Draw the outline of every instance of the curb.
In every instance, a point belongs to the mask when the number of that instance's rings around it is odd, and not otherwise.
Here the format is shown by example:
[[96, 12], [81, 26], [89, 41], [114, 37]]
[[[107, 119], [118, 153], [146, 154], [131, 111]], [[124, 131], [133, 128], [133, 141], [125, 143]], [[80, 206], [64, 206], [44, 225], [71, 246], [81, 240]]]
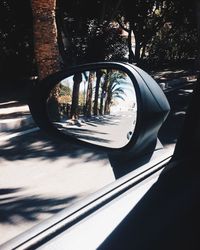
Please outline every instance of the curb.
[[35, 132], [40, 130], [40, 128], [36, 127], [34, 128], [29, 129], [22, 131], [18, 132], [5, 135], [6, 134], [1, 135], [0, 133], [0, 142], [10, 140], [10, 139], [24, 135]]
[[162, 82], [158, 82], [158, 84], [165, 93], [171, 92], [181, 88], [188, 87], [194, 85], [197, 81], [197, 79], [191, 80], [189, 80], [185, 78], [180, 78], [182, 79], [175, 79], [170, 81]]
[[26, 115], [28, 116], [17, 117], [19, 118], [6, 119], [0, 120], [0, 132], [6, 132], [11, 130], [15, 130], [22, 129], [22, 127], [26, 127], [30, 125], [34, 125], [36, 123], [33, 120], [32, 116], [30, 115]]
[[29, 109], [29, 105], [22, 103], [22, 104], [17, 101], [10, 101], [8, 102], [0, 103], [0, 133], [9, 132], [15, 133], [23, 130], [28, 129], [31, 127], [36, 126]]

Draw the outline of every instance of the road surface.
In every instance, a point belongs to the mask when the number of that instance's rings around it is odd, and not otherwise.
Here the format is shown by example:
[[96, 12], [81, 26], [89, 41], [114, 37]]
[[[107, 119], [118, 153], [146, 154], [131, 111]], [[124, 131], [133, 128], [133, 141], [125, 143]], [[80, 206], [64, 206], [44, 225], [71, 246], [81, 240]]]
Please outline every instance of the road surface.
[[62, 145], [57, 142], [53, 141], [46, 135], [40, 131], [38, 131], [18, 137], [12, 138], [10, 140], [0, 141], [0, 169], [1, 173], [0, 178], [0, 244], [8, 240], [18, 234], [28, 229], [43, 220], [49, 217], [60, 210], [87, 196], [115, 180], [114, 175], [106, 154], [99, 151], [73, 146], [68, 144]]

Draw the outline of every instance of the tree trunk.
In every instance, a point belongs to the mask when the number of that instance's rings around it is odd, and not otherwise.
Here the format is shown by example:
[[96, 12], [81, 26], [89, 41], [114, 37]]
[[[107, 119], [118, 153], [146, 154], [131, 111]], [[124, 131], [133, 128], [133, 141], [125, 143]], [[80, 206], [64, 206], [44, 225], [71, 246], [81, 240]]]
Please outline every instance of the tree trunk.
[[102, 89], [101, 97], [100, 102], [100, 107], [99, 114], [101, 115], [105, 114], [103, 113], [104, 99], [106, 94], [104, 90]]
[[89, 117], [92, 115], [92, 98], [93, 86], [94, 76], [95, 72], [91, 71], [93, 72], [90, 72], [89, 76], [88, 85], [87, 91], [86, 102], [86, 111], [85, 115]]
[[71, 114], [71, 118], [74, 119], [78, 119], [78, 110], [79, 96], [79, 92], [80, 84], [82, 80], [82, 78], [81, 73], [78, 73], [74, 75], [73, 80], [74, 81], [72, 97]]
[[[33, 20], [34, 47], [34, 49], [38, 75], [38, 80], [41, 80], [50, 75], [60, 70], [61, 69], [60, 62], [60, 58], [57, 37], [57, 31], [55, 15], [56, 4], [56, 0], [31, 0]], [[59, 94], [59, 85], [57, 85], [51, 93], [49, 100], [49, 109], [51, 112], [51, 116], [55, 120], [59, 120], [60, 115], [59, 114], [59, 104], [58, 100]]]
[[143, 60], [145, 56], [146, 46], [146, 44], [144, 44], [141, 49], [142, 49], [140, 60]]
[[100, 82], [102, 74], [102, 72], [98, 70], [96, 74], [97, 78], [95, 89], [95, 93], [94, 106], [94, 110], [93, 108], [94, 112], [94, 115], [98, 115], [99, 113], [98, 107], [99, 95]]
[[104, 115], [104, 114], [105, 106], [104, 108], [105, 101], [107, 97], [107, 93], [109, 81], [108, 79], [109, 77], [108, 78], [109, 74], [109, 70], [108, 70], [106, 75], [104, 83], [102, 87], [101, 97], [100, 102], [100, 109], [99, 113], [100, 115]]
[[111, 99], [111, 98], [109, 94], [107, 94], [107, 97], [105, 103], [104, 114], [106, 115], [110, 114]]
[[139, 63], [140, 59], [140, 52], [141, 46], [140, 48], [140, 43], [139, 38], [138, 40], [136, 35], [135, 37], [135, 62], [138, 63]]
[[34, 44], [35, 56], [37, 65], [38, 73], [39, 80], [41, 80], [47, 76], [60, 70], [60, 59], [58, 46], [57, 39], [57, 31], [55, 18], [56, 0], [31, 0], [33, 19]]

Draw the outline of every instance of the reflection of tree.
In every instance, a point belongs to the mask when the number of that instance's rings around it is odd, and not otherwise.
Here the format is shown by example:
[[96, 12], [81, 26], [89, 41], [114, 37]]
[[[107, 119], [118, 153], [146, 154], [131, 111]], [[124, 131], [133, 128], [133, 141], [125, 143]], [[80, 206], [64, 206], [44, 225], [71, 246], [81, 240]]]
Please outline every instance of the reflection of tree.
[[93, 109], [94, 115], [98, 115], [99, 113], [98, 106], [99, 94], [100, 84], [101, 78], [103, 74], [103, 71], [101, 70], [97, 70], [96, 75], [97, 79], [96, 81], [95, 92], [94, 107]]
[[61, 83], [60, 90], [59, 103], [59, 107], [60, 117], [62, 117], [62, 118], [66, 116], [68, 119], [70, 116], [70, 108], [72, 100], [72, 90], [68, 85], [66, 86], [62, 84]]
[[57, 84], [51, 92], [47, 102], [48, 106], [48, 112], [49, 116], [53, 122], [54, 121], [60, 120], [59, 105], [60, 88], [61, 84], [59, 84], [61, 83]]
[[74, 73], [73, 82], [74, 80], [73, 89], [72, 97], [71, 114], [71, 118], [73, 119], [77, 119], [78, 117], [78, 108], [79, 96], [79, 92], [80, 84], [82, 80], [82, 74], [80, 73], [76, 73], [75, 75]]
[[104, 81], [102, 85], [101, 97], [100, 102], [100, 109], [99, 114], [102, 115], [103, 115], [104, 100], [106, 97], [107, 88], [109, 81], [109, 70], [107, 70], [107, 73], [105, 75]]
[[[127, 82], [126, 75], [125, 73], [115, 69], [99, 69], [99, 70], [87, 72], [81, 72], [77, 73], [70, 77], [70, 85], [62, 82], [56, 85], [56, 87], [52, 91], [48, 103], [49, 108], [48, 108], [50, 117], [52, 121], [60, 121], [64, 118], [76, 120], [81, 115], [83, 119], [87, 117], [110, 114], [111, 105], [116, 105], [118, 97], [123, 100], [125, 93], [122, 86]], [[86, 81], [84, 85], [85, 86], [81, 86], [82, 78], [84, 76]]]
[[71, 102], [72, 92], [70, 87], [69, 86], [61, 85], [60, 92], [60, 97], [64, 97], [66, 100], [66, 102]]
[[125, 93], [122, 87], [118, 86], [120, 85], [120, 79], [124, 79], [125, 77], [126, 76], [122, 73], [118, 72], [112, 72], [109, 77], [109, 84], [107, 90], [107, 97], [105, 103], [104, 113], [106, 114], [110, 114], [110, 106], [112, 105], [114, 97], [115, 98], [119, 98], [123, 100], [124, 100], [123, 94], [124, 96], [125, 94]]
[[93, 71], [92, 70], [89, 74], [88, 85], [86, 97], [86, 104], [85, 111], [85, 115], [90, 117], [92, 114], [92, 100], [93, 88], [93, 84], [95, 77], [95, 72]]
[[[113, 102], [114, 97], [115, 98], [119, 98], [124, 99], [123, 96], [125, 93], [122, 87], [120, 87], [120, 80], [126, 78], [126, 76], [123, 72], [115, 71], [117, 70], [112, 70], [107, 72], [107, 76], [105, 78], [104, 85], [103, 83], [102, 90], [102, 94], [100, 106], [100, 113], [101, 115], [110, 113], [110, 107]], [[105, 105], [104, 102], [104, 97], [105, 99]]]

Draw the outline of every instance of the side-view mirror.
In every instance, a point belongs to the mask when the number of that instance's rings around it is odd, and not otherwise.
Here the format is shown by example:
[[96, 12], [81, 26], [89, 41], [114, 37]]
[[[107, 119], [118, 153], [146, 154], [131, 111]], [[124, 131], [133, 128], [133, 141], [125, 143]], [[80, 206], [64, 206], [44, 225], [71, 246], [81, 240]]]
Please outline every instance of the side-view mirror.
[[169, 112], [170, 108], [167, 100], [162, 90], [153, 78], [144, 71], [136, 66], [127, 63], [105, 62], [99, 62], [77, 66], [50, 76], [43, 80], [35, 87], [33, 97], [30, 104], [30, 109], [34, 119], [38, 126], [49, 132], [66, 140], [95, 146], [111, 152], [131, 152], [131, 154], [137, 155], [155, 147], [158, 132]]

